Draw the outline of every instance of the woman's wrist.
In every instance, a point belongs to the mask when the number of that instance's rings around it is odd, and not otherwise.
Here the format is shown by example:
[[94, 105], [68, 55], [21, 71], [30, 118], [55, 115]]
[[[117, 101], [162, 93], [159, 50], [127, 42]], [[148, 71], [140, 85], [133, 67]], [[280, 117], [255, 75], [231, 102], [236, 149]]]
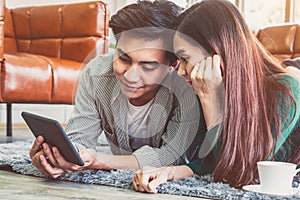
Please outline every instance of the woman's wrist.
[[182, 165], [178, 166], [168, 166], [164, 168], [166, 170], [167, 174], [167, 181], [178, 180], [185, 179], [183, 178], [189, 177], [194, 175], [194, 174], [191, 168], [185, 165]]
[[168, 166], [167, 168], [166, 166], [168, 173], [168, 181], [170, 181], [174, 180], [175, 176], [175, 171], [174, 166]]

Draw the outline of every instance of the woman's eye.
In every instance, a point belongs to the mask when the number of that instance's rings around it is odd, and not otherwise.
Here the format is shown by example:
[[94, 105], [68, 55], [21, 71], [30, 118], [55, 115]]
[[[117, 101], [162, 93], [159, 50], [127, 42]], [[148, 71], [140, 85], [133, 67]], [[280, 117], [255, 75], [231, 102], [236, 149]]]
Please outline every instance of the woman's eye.
[[182, 57], [180, 57], [180, 61], [185, 62], [183, 63], [187, 63], [188, 62], [188, 58]]
[[130, 59], [120, 56], [119, 55], [119, 59], [124, 63], [130, 63]]

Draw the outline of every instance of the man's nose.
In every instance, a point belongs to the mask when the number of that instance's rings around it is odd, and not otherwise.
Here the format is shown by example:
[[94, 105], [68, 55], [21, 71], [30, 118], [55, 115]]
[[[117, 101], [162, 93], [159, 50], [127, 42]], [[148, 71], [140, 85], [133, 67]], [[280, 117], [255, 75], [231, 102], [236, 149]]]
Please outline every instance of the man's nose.
[[137, 65], [134, 65], [130, 66], [127, 70], [124, 75], [124, 79], [125, 77], [127, 81], [132, 82], [138, 82], [138, 81], [140, 78], [140, 73], [139, 66]]

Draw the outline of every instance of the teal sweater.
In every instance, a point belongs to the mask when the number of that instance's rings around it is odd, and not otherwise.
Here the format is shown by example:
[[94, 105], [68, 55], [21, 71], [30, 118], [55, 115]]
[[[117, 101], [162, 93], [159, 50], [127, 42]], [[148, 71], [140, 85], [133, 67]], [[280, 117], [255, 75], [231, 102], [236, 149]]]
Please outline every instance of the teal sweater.
[[[288, 111], [284, 105], [280, 109], [281, 113], [290, 113], [287, 115], [284, 116], [288, 116], [285, 120], [283, 124], [282, 133], [278, 139], [275, 152], [274, 160], [279, 161], [286, 161], [292, 153], [300, 148], [300, 83], [293, 77], [289, 75], [283, 75], [280, 82], [286, 85], [294, 96], [296, 101], [296, 107], [292, 104]], [[218, 141], [209, 154], [203, 158], [195, 157], [187, 166], [191, 168], [195, 174], [202, 175], [212, 173], [217, 163], [217, 158], [219, 154], [221, 144], [221, 140]], [[206, 135], [202, 134], [198, 136], [199, 148], [201, 146], [205, 136]], [[205, 134], [211, 134], [217, 130], [218, 126], [216, 126]], [[286, 140], [287, 137], [290, 140]]]

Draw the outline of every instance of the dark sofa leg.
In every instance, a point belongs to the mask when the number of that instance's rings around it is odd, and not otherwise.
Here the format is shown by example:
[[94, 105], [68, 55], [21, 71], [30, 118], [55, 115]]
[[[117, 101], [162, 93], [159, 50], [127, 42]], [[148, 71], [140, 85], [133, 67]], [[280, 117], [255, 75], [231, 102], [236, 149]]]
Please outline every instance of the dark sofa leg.
[[12, 105], [11, 103], [7, 103], [7, 126], [6, 128], [7, 132], [7, 136], [12, 136]]

